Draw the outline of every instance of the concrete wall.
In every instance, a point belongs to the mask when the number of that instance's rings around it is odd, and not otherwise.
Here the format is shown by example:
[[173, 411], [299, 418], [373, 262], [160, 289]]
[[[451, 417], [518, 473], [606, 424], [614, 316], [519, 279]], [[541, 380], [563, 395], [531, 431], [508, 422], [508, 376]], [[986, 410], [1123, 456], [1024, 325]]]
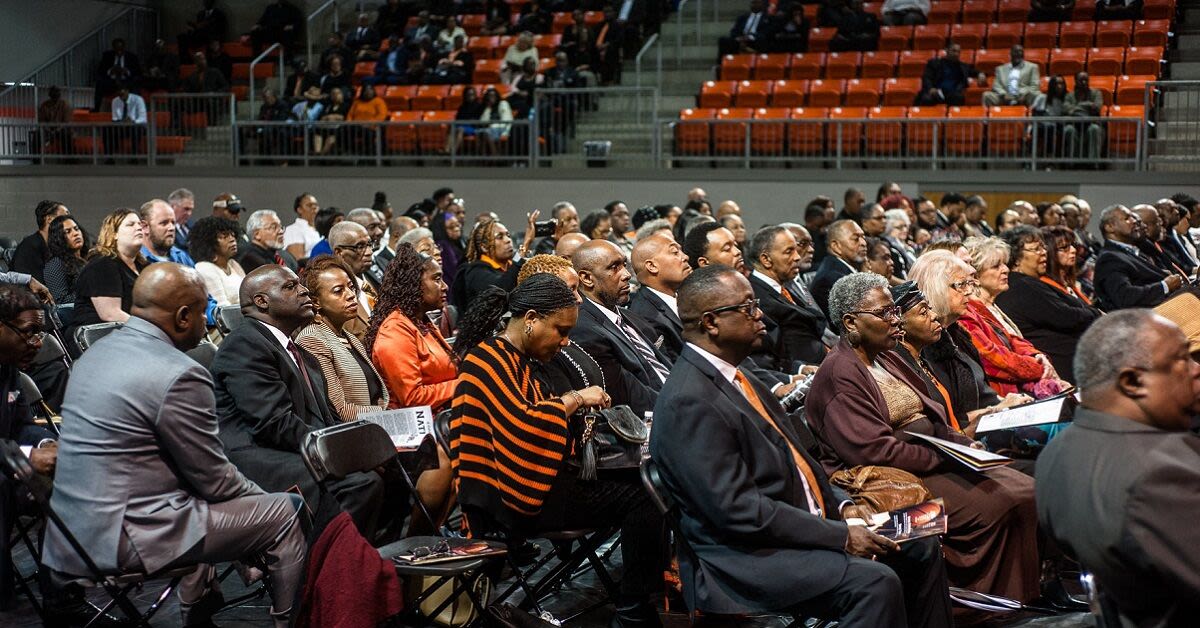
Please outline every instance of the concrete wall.
[[0, 81], [13, 81], [21, 79], [107, 20], [122, 12], [130, 5], [148, 5], [150, 0], [122, 0], [118, 2], [107, 0], [0, 0]]
[[897, 180], [910, 195], [926, 190], [957, 190], [967, 193], [1004, 192], [1041, 192], [1082, 195], [1098, 210], [1113, 202], [1128, 204], [1155, 200], [1182, 190], [1200, 197], [1200, 189], [1193, 177], [1151, 173], [1047, 173], [978, 171], [936, 172], [890, 171], [827, 172], [821, 171], [666, 171], [634, 172], [595, 170], [581, 171], [530, 171], [518, 169], [435, 169], [385, 170], [342, 168], [307, 170], [296, 168], [249, 168], [222, 170], [119, 168], [0, 168], [0, 234], [25, 234], [33, 229], [32, 209], [41, 198], [55, 198], [67, 204], [89, 229], [95, 230], [103, 216], [115, 207], [135, 207], [152, 197], [164, 197], [175, 188], [187, 187], [197, 194], [197, 216], [207, 216], [206, 202], [224, 191], [238, 194], [249, 209], [278, 209], [286, 222], [290, 222], [293, 198], [301, 192], [315, 193], [322, 205], [347, 209], [370, 205], [375, 191], [382, 190], [399, 211], [431, 194], [435, 188], [449, 184], [466, 200], [468, 212], [495, 211], [513, 230], [521, 230], [525, 212], [535, 208], [548, 209], [556, 200], [572, 200], [583, 214], [619, 198], [634, 208], [646, 204], [683, 203], [688, 188], [702, 185], [715, 203], [728, 198], [737, 200], [749, 217], [748, 226], [802, 219], [801, 211], [809, 199], [821, 193], [840, 201], [846, 187], [857, 186], [871, 196], [882, 180]]

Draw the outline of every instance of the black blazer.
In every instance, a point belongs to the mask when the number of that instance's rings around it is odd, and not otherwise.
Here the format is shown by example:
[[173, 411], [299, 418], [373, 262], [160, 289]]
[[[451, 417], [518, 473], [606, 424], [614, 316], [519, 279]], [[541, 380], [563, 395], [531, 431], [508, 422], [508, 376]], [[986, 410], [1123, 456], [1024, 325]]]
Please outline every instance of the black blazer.
[[[124, 66], [129, 72], [130, 78], [134, 79], [140, 76], [140, 63], [136, 54], [126, 50], [124, 53]], [[113, 67], [116, 62], [116, 55], [114, 51], [110, 50], [103, 53], [102, 57], [99, 64], [99, 74], [103, 77], [107, 78], [108, 71]]]
[[690, 346], [684, 350], [657, 400], [650, 443], [650, 455], [657, 464], [668, 493], [680, 504], [682, 530], [691, 551], [680, 551], [680, 573], [688, 607], [706, 612], [732, 614], [789, 608], [832, 589], [847, 569], [848, 558], [843, 549], [847, 534], [836, 510], [846, 495], [829, 484], [820, 464], [807, 453], [791, 422], [765, 386], [751, 375], [747, 375], [754, 389], [788, 440], [802, 453], [815, 474], [829, 517], [824, 519], [809, 513], [801, 477], [784, 436], [767, 424], [749, 404], [741, 392]]
[[1168, 230], [1161, 244], [1164, 251], [1171, 259], [1181, 269], [1188, 273], [1194, 273], [1197, 267], [1191, 260], [1188, 253], [1184, 248], [1180, 241], [1175, 239], [1177, 237], [1188, 237], [1186, 236], [1180, 236], [1173, 230]]
[[[773, 22], [772, 18], [764, 9], [761, 15], [754, 31], [748, 35], [756, 40], [761, 40], [766, 38], [771, 33]], [[752, 14], [746, 13], [738, 17], [730, 31], [730, 37], [735, 38], [742, 37], [747, 24]]]
[[829, 315], [828, 304], [829, 294], [834, 283], [842, 277], [854, 273], [845, 262], [830, 253], [823, 259], [814, 276], [809, 288], [814, 299], [827, 319]]
[[1099, 307], [1106, 311], [1137, 307], [1153, 307], [1165, 300], [1166, 296], [1161, 283], [1169, 274], [1156, 266], [1152, 261], [1141, 255], [1135, 256], [1110, 241], [1106, 241], [1097, 259], [1093, 280]]
[[798, 301], [794, 304], [784, 299], [781, 293], [756, 276], [751, 274], [750, 282], [765, 317], [770, 318], [779, 328], [778, 340], [765, 349], [774, 355], [777, 370], [794, 372], [793, 363], [798, 361], [808, 364], [819, 364], [827, 352], [821, 340], [825, 323], [821, 311], [805, 307], [794, 294], [792, 297]]
[[[580, 307], [577, 324], [570, 333], [571, 340], [579, 345], [593, 357], [602, 369], [607, 386], [607, 391], [614, 405], [627, 405], [640, 417], [645, 412], [653, 409], [661, 384], [658, 376], [650, 365], [643, 360], [627, 336], [599, 311], [599, 306], [586, 297]], [[656, 337], [636, 315], [622, 308], [621, 316], [638, 330], [652, 348], [656, 345]], [[670, 367], [670, 361], [658, 353], [657, 358], [666, 366]]]
[[943, 72], [949, 72], [954, 79], [955, 84], [958, 88], [956, 92], [964, 91], [967, 87], [969, 79], [979, 74], [974, 67], [962, 62], [952, 62], [943, 58], [936, 58], [928, 61], [923, 71], [921, 93], [925, 92], [932, 88], [939, 87], [939, 80]]
[[496, 269], [482, 261], [471, 262], [458, 266], [449, 297], [450, 303], [456, 307], [460, 313], [467, 311], [473, 299], [489, 286], [496, 286], [510, 292], [516, 285], [516, 280], [525, 259], [511, 264], [508, 270], [503, 271]]
[[1013, 271], [1009, 276], [1010, 289], [997, 296], [996, 303], [1015, 323], [1025, 338], [1048, 357], [1062, 379], [1073, 381], [1073, 359], [1079, 338], [1091, 323], [1101, 315], [1100, 311], [1075, 298], [1069, 296], [1039, 280]]
[[662, 340], [661, 344], [657, 348], [669, 361], [668, 366], [676, 361], [682, 351], [684, 342], [682, 338], [682, 323], [678, 316], [662, 299], [644, 286], [630, 298], [629, 310], [635, 313], [651, 326]]

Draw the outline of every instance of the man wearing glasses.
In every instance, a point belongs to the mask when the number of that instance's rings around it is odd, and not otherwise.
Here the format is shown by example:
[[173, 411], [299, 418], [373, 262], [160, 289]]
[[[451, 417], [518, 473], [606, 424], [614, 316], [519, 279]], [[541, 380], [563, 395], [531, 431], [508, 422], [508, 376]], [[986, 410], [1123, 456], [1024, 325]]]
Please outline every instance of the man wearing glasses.
[[693, 272], [679, 289], [678, 300], [686, 346], [657, 400], [649, 450], [669, 495], [680, 504], [682, 537], [691, 551], [680, 553], [680, 573], [688, 606], [705, 613], [731, 615], [790, 612], [838, 620], [842, 627], [952, 626], [945, 572], [936, 539], [923, 539], [900, 546], [844, 519], [863, 515], [844, 492], [831, 486], [820, 464], [805, 451], [803, 425], [794, 426], [766, 386], [746, 370], [736, 367], [761, 344], [767, 330], [749, 281], [728, 266], [710, 265]]
[[377, 295], [375, 290], [366, 279], [364, 274], [371, 265], [373, 250], [369, 232], [360, 224], [350, 221], [343, 221], [333, 226], [327, 238], [334, 252], [334, 256], [339, 258], [355, 273], [354, 279], [358, 286], [358, 318], [347, 323], [344, 329], [361, 339], [365, 333]]

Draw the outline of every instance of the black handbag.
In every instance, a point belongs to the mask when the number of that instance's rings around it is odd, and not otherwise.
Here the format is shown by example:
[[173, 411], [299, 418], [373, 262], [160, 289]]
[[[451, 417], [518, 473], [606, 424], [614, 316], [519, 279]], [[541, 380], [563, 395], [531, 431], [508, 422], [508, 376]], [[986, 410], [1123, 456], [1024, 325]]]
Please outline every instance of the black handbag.
[[619, 405], [611, 408], [586, 411], [579, 422], [581, 429], [576, 439], [576, 450], [579, 456], [579, 479], [595, 481], [597, 469], [623, 469], [638, 468], [641, 461], [641, 446], [648, 441], [649, 430], [644, 421], [635, 414], [629, 406]]

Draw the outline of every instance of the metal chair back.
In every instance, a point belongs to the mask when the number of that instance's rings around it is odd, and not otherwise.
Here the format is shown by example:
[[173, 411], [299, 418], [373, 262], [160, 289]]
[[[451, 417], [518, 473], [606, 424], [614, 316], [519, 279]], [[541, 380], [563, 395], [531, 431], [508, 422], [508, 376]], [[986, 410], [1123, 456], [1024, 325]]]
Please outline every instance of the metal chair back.
[[85, 351], [96, 342], [107, 335], [123, 326], [121, 322], [106, 322], [89, 325], [80, 326], [74, 330], [74, 338], [81, 351]]
[[305, 463], [315, 480], [322, 485], [327, 481], [341, 479], [352, 473], [371, 471], [396, 457], [396, 450], [391, 438], [381, 426], [365, 421], [355, 421], [325, 428], [308, 433], [305, 437], [300, 452]]
[[244, 319], [239, 305], [227, 305], [218, 307], [215, 317], [218, 329], [222, 335], [227, 335], [242, 324]]

